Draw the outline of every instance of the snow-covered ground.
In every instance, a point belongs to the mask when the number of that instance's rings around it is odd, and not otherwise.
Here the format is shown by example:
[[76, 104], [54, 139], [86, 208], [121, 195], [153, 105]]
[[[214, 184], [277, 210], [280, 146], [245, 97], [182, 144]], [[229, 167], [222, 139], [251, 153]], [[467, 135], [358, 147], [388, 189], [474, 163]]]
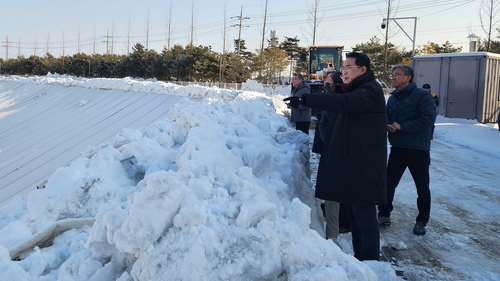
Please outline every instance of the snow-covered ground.
[[[318, 201], [313, 198], [313, 182], [308, 179], [309, 167], [317, 163], [317, 156], [309, 153], [310, 138], [292, 129], [283, 114], [287, 111], [282, 99], [289, 92], [288, 88], [277, 89], [272, 93], [250, 80], [242, 91], [231, 91], [193, 86], [181, 87], [152, 80], [114, 79], [87, 79], [51, 75], [36, 78], [0, 77], [0, 163], [0, 201], [5, 201], [0, 210], [0, 280], [395, 280], [399, 280], [393, 268], [412, 280], [498, 280], [500, 272], [497, 264], [499, 203], [500, 133], [496, 125], [439, 117], [432, 149], [431, 186], [433, 193], [433, 209], [427, 235], [416, 238], [406, 224], [414, 221], [415, 197], [411, 177], [405, 176], [397, 190], [393, 226], [382, 231], [383, 257], [391, 262], [360, 262], [353, 258], [349, 235], [342, 235], [339, 240], [341, 248], [323, 238], [323, 223]], [[27, 138], [48, 137], [86, 126], [93, 128], [111, 120], [116, 125], [136, 112], [142, 116], [157, 110], [158, 120], [131, 118], [121, 127], [106, 126], [94, 131], [84, 130], [73, 131], [79, 142], [64, 134], [63, 140], [56, 144], [35, 145], [36, 141]], [[46, 189], [35, 190], [36, 183], [44, 179], [44, 173], [29, 174], [47, 161], [47, 155], [60, 165], [47, 176]], [[414, 262], [398, 255], [411, 252], [420, 247], [431, 253], [431, 260], [420, 259]], [[121, 103], [104, 97], [111, 94], [128, 96]], [[21, 170], [24, 177], [14, 177], [7, 188], [4, 179]], [[72, 149], [81, 142], [85, 145], [79, 157]], [[131, 113], [116, 119], [111, 118], [135, 105]], [[171, 97], [160, 102], [150, 95]], [[35, 112], [53, 119], [33, 118]], [[16, 188], [29, 194], [12, 195]], [[94, 117], [101, 120], [92, 125], [87, 125]], [[54, 131], [59, 122], [65, 125]], [[391, 252], [386, 246], [399, 249]], [[31, 182], [21, 179], [35, 177]], [[22, 165], [20, 161], [36, 164]]]

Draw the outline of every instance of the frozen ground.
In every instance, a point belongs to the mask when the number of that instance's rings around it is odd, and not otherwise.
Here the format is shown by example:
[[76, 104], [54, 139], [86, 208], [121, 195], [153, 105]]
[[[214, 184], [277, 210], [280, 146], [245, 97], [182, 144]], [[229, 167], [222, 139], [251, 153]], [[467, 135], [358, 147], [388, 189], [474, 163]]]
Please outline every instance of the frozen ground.
[[[406, 171], [396, 191], [394, 207], [391, 217], [392, 225], [381, 227], [383, 260], [389, 260], [399, 275], [408, 280], [500, 280], [500, 267], [497, 262], [500, 255], [500, 222], [500, 209], [498, 205], [500, 201], [500, 133], [496, 124], [479, 124], [473, 120], [451, 119], [438, 116], [436, 125], [435, 134], [431, 149], [431, 165], [430, 169], [432, 201], [431, 217], [425, 236], [414, 236], [412, 230], [417, 215], [416, 202], [416, 190], [410, 173]], [[317, 166], [317, 155], [313, 154], [311, 167]]]

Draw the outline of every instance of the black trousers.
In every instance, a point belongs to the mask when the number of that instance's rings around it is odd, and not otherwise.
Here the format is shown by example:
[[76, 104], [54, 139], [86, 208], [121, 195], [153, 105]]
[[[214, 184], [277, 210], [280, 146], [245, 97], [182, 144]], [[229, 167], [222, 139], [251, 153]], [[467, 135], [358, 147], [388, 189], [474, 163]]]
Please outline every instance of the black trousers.
[[298, 122], [294, 123], [296, 124], [296, 129], [299, 130], [300, 130], [306, 134], [309, 134], [309, 129], [311, 122], [309, 121], [305, 122]]
[[345, 205], [347, 213], [349, 217], [354, 255], [359, 261], [368, 260], [379, 260], [380, 254], [380, 235], [375, 205], [371, 206], [365, 206]]
[[346, 208], [346, 205], [341, 203], [339, 207], [339, 226], [342, 228], [350, 228], [350, 224], [349, 219]]
[[408, 168], [414, 180], [417, 190], [417, 206], [419, 213], [416, 218], [416, 222], [422, 222], [427, 224], [429, 220], [431, 205], [431, 195], [429, 185], [430, 180], [429, 176], [430, 156], [430, 152], [421, 150], [402, 148], [392, 147], [389, 156], [387, 168], [387, 204], [378, 206], [379, 211], [378, 216], [389, 217], [390, 213], [393, 209], [393, 201], [396, 187], [397, 187], [407, 167]]

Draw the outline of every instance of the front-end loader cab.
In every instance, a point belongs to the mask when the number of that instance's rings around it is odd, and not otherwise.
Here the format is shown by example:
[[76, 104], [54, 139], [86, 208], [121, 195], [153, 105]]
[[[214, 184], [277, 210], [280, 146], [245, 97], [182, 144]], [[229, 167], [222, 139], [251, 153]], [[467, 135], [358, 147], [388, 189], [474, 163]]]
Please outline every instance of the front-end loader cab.
[[314, 45], [309, 47], [306, 53], [300, 54], [300, 60], [306, 62], [306, 68], [303, 72], [304, 79], [311, 87], [311, 93], [323, 93], [323, 80], [329, 72], [335, 71], [340, 69], [343, 46], [337, 45], [318, 46]]

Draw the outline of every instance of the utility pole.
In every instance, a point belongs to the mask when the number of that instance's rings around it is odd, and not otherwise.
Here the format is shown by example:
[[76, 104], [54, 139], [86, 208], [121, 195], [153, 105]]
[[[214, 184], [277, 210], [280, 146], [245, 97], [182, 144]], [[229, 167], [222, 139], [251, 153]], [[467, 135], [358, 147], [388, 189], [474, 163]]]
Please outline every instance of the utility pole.
[[[383, 79], [385, 79], [390, 76], [388, 76], [388, 71], [387, 67], [388, 63], [388, 46], [389, 26], [389, 21], [386, 22], [386, 23], [384, 51], [384, 56], [383, 75]], [[387, 11], [387, 19], [390, 18], [391, 12], [391, 0], [390, 0], [386, 3], [388, 4]]]
[[109, 30], [108, 28], [107, 33], [108, 34], [104, 35], [101, 36], [106, 38], [106, 41], [102, 41], [100, 42], [105, 42], [106, 44], [106, 54], [109, 54], [109, 38], [113, 37], [109, 35]]
[[9, 58], [9, 54], [8, 56], [10, 44], [8, 37], [7, 35], [6, 40], [7, 41], [2, 41], [6, 44], [1, 46], [5, 47], [6, 53], [6, 62]]
[[[239, 31], [238, 44], [237, 54], [240, 55], [241, 36], [241, 32], [242, 26], [243, 28], [242, 21], [245, 19], [251, 19], [248, 17], [243, 17], [242, 14], [242, 7], [243, 9], [242, 5], [241, 8], [240, 15], [238, 16], [234, 16], [230, 18], [238, 18], [239, 20], [239, 24], [235, 24], [230, 26], [230, 27], [234, 27], [238, 26], [239, 27]], [[247, 27], [249, 26], [244, 26]]]
[[260, 63], [259, 74], [259, 78], [262, 79], [262, 73], [264, 61], [264, 57], [263, 52], [264, 54], [264, 49], [265, 33], [267, 16], [268, 0], [266, 0], [265, 4], [265, 8], [263, 26], [262, 37], [260, 55]]

